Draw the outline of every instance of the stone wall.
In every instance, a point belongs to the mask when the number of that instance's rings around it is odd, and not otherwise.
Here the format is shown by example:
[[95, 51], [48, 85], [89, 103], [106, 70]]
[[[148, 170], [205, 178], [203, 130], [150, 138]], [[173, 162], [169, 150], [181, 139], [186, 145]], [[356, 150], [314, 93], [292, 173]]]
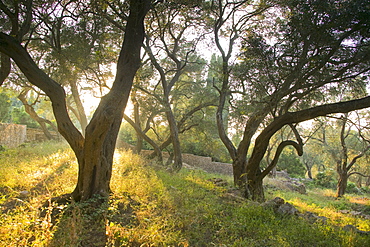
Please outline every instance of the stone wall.
[[191, 165], [199, 167], [207, 166], [211, 164], [212, 162], [212, 161], [211, 157], [198, 156], [196, 155], [184, 153], [183, 152], [182, 157], [183, 162], [188, 164]]
[[0, 145], [7, 146], [5, 147], [13, 148], [18, 146], [26, 141], [26, 135], [27, 129], [26, 125], [12, 124], [0, 123]]
[[[10, 148], [14, 148], [26, 142], [37, 142], [46, 141], [47, 138], [42, 130], [34, 128], [29, 128], [25, 125], [14, 124], [0, 123], [0, 145]], [[54, 131], [49, 131], [55, 139], [59, 140], [60, 136]]]
[[[42, 130], [41, 129], [31, 128], [27, 128], [27, 142], [39, 142], [48, 140], [46, 136]], [[54, 131], [49, 131], [50, 133], [54, 138], [58, 140], [59, 136], [57, 135], [59, 134]]]
[[[182, 157], [183, 163], [191, 166], [192, 167], [198, 168], [210, 173], [217, 173], [231, 176], [233, 173], [233, 169], [232, 164], [226, 163], [217, 162], [213, 162], [211, 157], [199, 156], [193, 154], [183, 153], [182, 152]], [[123, 148], [127, 150], [134, 150], [134, 146], [123, 142], [122, 141], [118, 147]], [[150, 156], [148, 155], [152, 154], [153, 150], [143, 150], [142, 149], [141, 154], [145, 156]], [[162, 155], [165, 162], [166, 160], [169, 156], [168, 152], [162, 152]]]

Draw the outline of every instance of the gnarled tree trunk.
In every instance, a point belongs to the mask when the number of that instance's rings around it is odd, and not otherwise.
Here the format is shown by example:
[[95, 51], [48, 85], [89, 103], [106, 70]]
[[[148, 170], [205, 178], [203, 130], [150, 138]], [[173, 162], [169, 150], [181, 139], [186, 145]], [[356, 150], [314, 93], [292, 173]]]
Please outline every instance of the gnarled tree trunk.
[[77, 185], [73, 193], [74, 200], [85, 200], [90, 198], [96, 194], [103, 196], [108, 196], [110, 192], [110, 182], [112, 171], [113, 156], [118, 133], [130, 92], [135, 74], [140, 66], [140, 51], [144, 36], [144, 18], [149, 8], [150, 0], [130, 1], [130, 2], [130, 14], [127, 21], [125, 37], [120, 54], [117, 66], [117, 74], [111, 90], [107, 95], [103, 97], [89, 124], [87, 125], [83, 151], [78, 158], [79, 164], [79, 173]]

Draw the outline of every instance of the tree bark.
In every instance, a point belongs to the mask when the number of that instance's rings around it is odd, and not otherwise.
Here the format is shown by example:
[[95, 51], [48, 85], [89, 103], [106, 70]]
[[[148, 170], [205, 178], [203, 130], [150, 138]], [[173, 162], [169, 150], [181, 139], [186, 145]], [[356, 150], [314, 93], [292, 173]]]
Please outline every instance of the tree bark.
[[8, 76], [11, 70], [11, 64], [9, 56], [0, 53], [0, 86], [2, 85], [5, 80]]
[[362, 176], [358, 176], [356, 183], [356, 185], [358, 188], [362, 188]]
[[233, 173], [234, 185], [238, 187], [239, 188], [245, 188], [246, 184], [246, 163], [246, 159], [242, 157], [242, 159], [237, 159], [240, 157], [238, 157], [233, 160]]
[[173, 149], [174, 158], [172, 167], [174, 171], [179, 171], [182, 167], [182, 155], [180, 143], [179, 138], [179, 132], [178, 130], [176, 121], [172, 111], [169, 107], [168, 105], [166, 112], [166, 114], [169, 125]]
[[[140, 107], [139, 104], [134, 95], [132, 95], [132, 100], [134, 108], [134, 121], [135, 123], [139, 128], [141, 131], [140, 111]], [[143, 138], [141, 134], [136, 131], [136, 139], [135, 153], [140, 154], [141, 151], [143, 146]]]
[[337, 197], [341, 197], [345, 194], [347, 186], [348, 178], [348, 176], [347, 171], [341, 171], [337, 173], [339, 174], [339, 176], [337, 186]]
[[[79, 175], [77, 184], [72, 194], [73, 198], [77, 201], [89, 199], [95, 195], [99, 195], [106, 198], [110, 192], [110, 181], [112, 173], [113, 156], [117, 137], [122, 117], [120, 117], [120, 112], [110, 116], [113, 121], [109, 122], [108, 130], [104, 131], [99, 131], [98, 129], [104, 129], [105, 126], [102, 126], [101, 122], [95, 121], [89, 124], [86, 129], [86, 136], [84, 146], [84, 152], [79, 162]], [[121, 101], [119, 105], [124, 104]], [[103, 116], [98, 119], [102, 120]], [[108, 122], [107, 118], [104, 119]]]
[[245, 193], [245, 197], [254, 201], [260, 202], [264, 202], [265, 200], [265, 193], [263, 189], [263, 182], [261, 178], [259, 177], [255, 179], [248, 180], [247, 189]]
[[80, 98], [76, 82], [75, 81], [71, 81], [73, 82], [70, 82], [71, 90], [74, 101], [76, 105], [78, 115], [77, 116], [79, 122], [81, 126], [81, 130], [83, 135], [85, 135], [85, 130], [87, 126], [87, 116], [86, 116], [84, 108]]

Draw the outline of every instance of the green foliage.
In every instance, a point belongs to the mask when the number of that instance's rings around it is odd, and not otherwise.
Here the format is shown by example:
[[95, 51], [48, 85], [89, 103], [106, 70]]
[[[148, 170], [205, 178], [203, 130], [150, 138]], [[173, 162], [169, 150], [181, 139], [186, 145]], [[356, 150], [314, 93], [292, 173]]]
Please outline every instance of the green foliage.
[[293, 149], [291, 148], [286, 148], [282, 153], [278, 161], [277, 166], [278, 170], [286, 170], [291, 177], [304, 177], [304, 176], [306, 172], [304, 166]]
[[331, 172], [325, 171], [327, 172], [319, 172], [314, 179], [314, 181], [315, 185], [321, 187], [325, 188], [329, 188], [334, 189], [336, 185], [336, 182], [334, 174]]
[[[225, 147], [217, 136], [211, 135], [211, 132], [200, 128], [196, 128], [189, 131], [184, 135], [180, 138], [182, 150], [183, 153], [188, 153], [197, 155], [202, 156], [211, 157], [213, 161], [221, 162], [230, 163], [231, 161], [230, 157]], [[206, 124], [205, 126], [210, 126], [210, 124]]]
[[0, 89], [0, 122], [13, 123], [26, 125], [29, 127], [36, 128], [38, 125], [36, 121], [35, 121], [26, 113], [22, 104], [14, 95], [14, 94], [15, 93], [10, 90], [4, 90]]
[[36, 121], [35, 121], [24, 111], [24, 107], [23, 106], [19, 108], [13, 108], [12, 112], [11, 113], [12, 117], [12, 121], [13, 123], [27, 125], [27, 127], [36, 128], [39, 126]]
[[370, 194], [370, 188], [368, 185], [367, 187], [363, 187], [359, 188], [360, 192], [368, 194]]
[[55, 208], [63, 210], [64, 214], [58, 219], [58, 223], [53, 230], [53, 238], [46, 244], [51, 247], [68, 246], [104, 246], [106, 241], [105, 231], [106, 223], [106, 215], [108, 211], [108, 203], [106, 199], [96, 195], [92, 198], [86, 201], [77, 203], [73, 202], [67, 206], [66, 204], [59, 205], [55, 203], [49, 206], [55, 210]]
[[357, 192], [357, 194], [361, 193], [361, 191], [356, 185], [354, 182], [349, 181], [347, 182], [346, 193], [351, 193], [356, 194]]
[[9, 112], [11, 104], [11, 102], [9, 96], [5, 93], [1, 91], [0, 92], [0, 122], [7, 122], [7, 121], [9, 117]]
[[[136, 145], [137, 137], [134, 129], [126, 122], [125, 122], [121, 124], [121, 127], [118, 136], [118, 142], [122, 141], [129, 144], [134, 146]], [[145, 150], [151, 150], [154, 148], [144, 140], [143, 141], [143, 147], [141, 147]]]
[[135, 145], [136, 138], [135, 137], [135, 133], [134, 129], [130, 126], [129, 125], [129, 124], [125, 122], [126, 123], [122, 123], [121, 126], [118, 137], [119, 139], [120, 140], [121, 140], [132, 145]]

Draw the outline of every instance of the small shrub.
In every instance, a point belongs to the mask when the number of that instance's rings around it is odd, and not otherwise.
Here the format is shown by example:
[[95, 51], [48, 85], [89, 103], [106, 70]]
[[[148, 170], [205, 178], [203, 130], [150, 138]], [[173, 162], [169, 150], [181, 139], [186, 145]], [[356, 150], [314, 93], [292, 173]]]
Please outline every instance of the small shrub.
[[370, 187], [368, 186], [364, 187], [359, 188], [359, 190], [363, 193], [370, 194]]
[[314, 183], [315, 185], [320, 187], [325, 188], [335, 189], [336, 183], [336, 182], [334, 179], [332, 174], [329, 174], [325, 172], [321, 172], [317, 174], [315, 180], [314, 178]]
[[348, 181], [346, 191], [346, 193], [360, 194], [361, 192], [361, 190], [357, 187], [355, 183]]

